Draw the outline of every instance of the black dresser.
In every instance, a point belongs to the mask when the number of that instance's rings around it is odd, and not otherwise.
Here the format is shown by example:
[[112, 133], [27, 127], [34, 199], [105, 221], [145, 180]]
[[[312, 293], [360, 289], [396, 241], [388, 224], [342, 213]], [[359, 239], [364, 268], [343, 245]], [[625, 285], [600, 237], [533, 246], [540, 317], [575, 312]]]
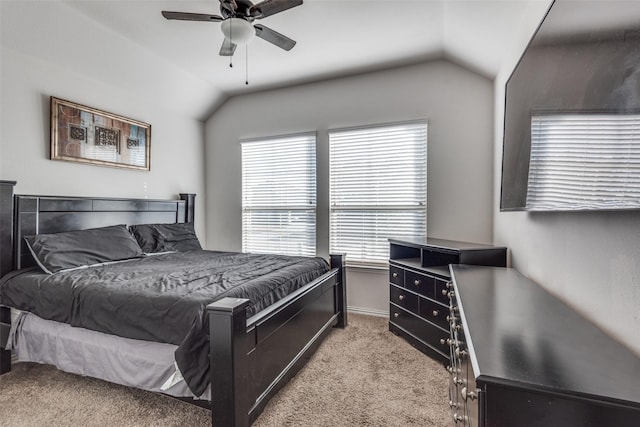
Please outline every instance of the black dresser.
[[454, 425], [489, 427], [620, 427], [640, 426], [640, 357], [602, 331], [563, 302], [513, 269], [459, 265], [451, 265], [451, 272], [454, 291], [451, 295], [450, 318], [450, 403]]
[[390, 245], [389, 273], [390, 287], [389, 330], [402, 337], [425, 354], [447, 365], [450, 359], [448, 342], [449, 334], [449, 308], [450, 274], [448, 265], [461, 263], [479, 265], [506, 266], [506, 248], [471, 243], [429, 238], [420, 239], [389, 239]]

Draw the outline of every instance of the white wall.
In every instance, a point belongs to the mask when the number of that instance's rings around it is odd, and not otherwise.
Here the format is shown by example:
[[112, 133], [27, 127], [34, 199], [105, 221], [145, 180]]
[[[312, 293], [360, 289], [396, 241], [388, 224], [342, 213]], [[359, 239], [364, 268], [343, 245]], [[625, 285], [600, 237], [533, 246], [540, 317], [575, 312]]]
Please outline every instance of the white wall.
[[[2, 46], [0, 63], [0, 179], [18, 181], [16, 192], [22, 194], [156, 198], [177, 198], [180, 192], [196, 193], [196, 228], [203, 241], [205, 220], [204, 167], [204, 125], [191, 111], [185, 112], [170, 107], [171, 99], [166, 97], [159, 103], [162, 93], [170, 98], [172, 92], [158, 87], [154, 96], [149, 96], [149, 81], [143, 81], [139, 76], [146, 73], [155, 85], [172, 85], [173, 79], [163, 80], [180, 72], [171, 69], [153, 72], [154, 67], [162, 68], [163, 63], [121, 37], [88, 20], [64, 4], [57, 2], [2, 2]], [[49, 96], [55, 96], [149, 123], [152, 127], [151, 146], [151, 172], [146, 172], [49, 160], [50, 122]], [[53, 27], [39, 32], [38, 21], [48, 18], [59, 25], [60, 31]], [[113, 65], [119, 51], [126, 66]], [[30, 20], [28, 11], [39, 10], [33, 17], [35, 23]], [[136, 72], [127, 72], [127, 66]], [[80, 44], [74, 44], [74, 36]]]
[[505, 245], [510, 249], [512, 266], [571, 305], [586, 317], [640, 354], [640, 212], [595, 212], [549, 213], [499, 212], [500, 178], [504, 112], [504, 90], [507, 79], [548, 7], [548, 1], [531, 2], [530, 10], [519, 34], [514, 34], [514, 47], [496, 79], [495, 92], [495, 140], [494, 159], [496, 166], [494, 176], [494, 244]]
[[[210, 115], [212, 107], [222, 102], [223, 94], [209, 82], [197, 77], [127, 37], [128, 31], [119, 33], [107, 25], [108, 16], [102, 16], [97, 20], [79, 11], [94, 6], [80, 3], [101, 3], [97, 2], [40, 1], [26, 0], [0, 0], [0, 40], [2, 47], [34, 57], [76, 73], [110, 85], [129, 94], [131, 98], [143, 99], [147, 104], [157, 106], [184, 115], [202, 120]], [[133, 2], [104, 2], [114, 9]], [[135, 21], [135, 14], [130, 16], [130, 26], [146, 27]], [[156, 21], [164, 24], [164, 20], [157, 14]], [[90, 87], [85, 92], [90, 95]]]
[[[317, 130], [318, 170], [318, 255], [328, 255], [328, 148], [327, 129], [407, 120], [428, 117], [428, 234], [433, 237], [488, 243], [492, 241], [492, 144], [493, 138], [492, 81], [449, 62], [436, 61], [429, 63], [282, 89], [234, 97], [225, 103], [206, 123], [207, 242], [210, 249], [241, 250], [241, 164], [240, 139]], [[348, 271], [349, 305], [381, 312], [388, 312], [388, 280], [386, 271], [354, 270]]]

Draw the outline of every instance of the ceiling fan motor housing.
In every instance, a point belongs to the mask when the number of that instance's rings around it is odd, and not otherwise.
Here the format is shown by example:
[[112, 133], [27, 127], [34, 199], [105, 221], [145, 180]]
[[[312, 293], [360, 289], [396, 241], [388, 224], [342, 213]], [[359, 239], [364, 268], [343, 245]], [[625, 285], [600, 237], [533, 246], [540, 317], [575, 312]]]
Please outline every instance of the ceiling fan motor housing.
[[220, 5], [220, 9], [221, 13], [224, 18], [237, 17], [241, 17], [245, 18], [251, 22], [256, 18], [251, 15], [251, 8], [254, 4], [250, 1], [244, 0], [221, 0]]

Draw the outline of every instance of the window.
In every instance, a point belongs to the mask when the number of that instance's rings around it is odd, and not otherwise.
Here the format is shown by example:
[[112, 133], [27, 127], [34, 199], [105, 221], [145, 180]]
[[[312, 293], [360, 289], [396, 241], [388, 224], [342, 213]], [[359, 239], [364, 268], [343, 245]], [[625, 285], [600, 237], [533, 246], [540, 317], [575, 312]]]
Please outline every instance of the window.
[[374, 264], [387, 262], [389, 250], [388, 238], [393, 237], [401, 238], [426, 236], [426, 201], [427, 121], [419, 121], [369, 127], [334, 130], [329, 132], [330, 150], [330, 251], [338, 253], [346, 253], [349, 264]]
[[270, 253], [311, 256], [315, 255], [316, 239], [316, 165], [315, 134], [311, 133], [246, 141], [242, 143], [242, 192], [243, 196], [242, 217], [242, 251], [247, 252]]
[[533, 115], [531, 121], [531, 150], [527, 194], [527, 210], [560, 210], [640, 208], [640, 114], [574, 114]]

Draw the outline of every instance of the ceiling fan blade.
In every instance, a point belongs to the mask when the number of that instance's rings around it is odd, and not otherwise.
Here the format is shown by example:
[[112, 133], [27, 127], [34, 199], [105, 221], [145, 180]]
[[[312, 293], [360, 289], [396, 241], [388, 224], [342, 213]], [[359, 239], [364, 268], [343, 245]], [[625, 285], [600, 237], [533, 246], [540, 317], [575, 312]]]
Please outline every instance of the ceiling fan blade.
[[221, 10], [224, 9], [232, 13], [233, 14], [237, 10], [238, 6], [235, 0], [220, 0]]
[[273, 15], [294, 7], [301, 5], [303, 2], [303, 0], [266, 0], [262, 2], [254, 5], [250, 8], [249, 12], [250, 16], [260, 19], [269, 16]]
[[287, 51], [291, 50], [297, 42], [265, 26], [261, 25], [254, 25], [256, 32], [256, 36], [261, 38], [266, 41], [271, 43]]
[[222, 56], [233, 56], [237, 46], [236, 44], [231, 42], [229, 39], [225, 38], [220, 49], [219, 55]]
[[223, 20], [222, 16], [215, 15], [192, 13], [181, 12], [161, 11], [162, 15], [167, 19], [172, 20], [200, 21], [214, 22], [218, 22]]

